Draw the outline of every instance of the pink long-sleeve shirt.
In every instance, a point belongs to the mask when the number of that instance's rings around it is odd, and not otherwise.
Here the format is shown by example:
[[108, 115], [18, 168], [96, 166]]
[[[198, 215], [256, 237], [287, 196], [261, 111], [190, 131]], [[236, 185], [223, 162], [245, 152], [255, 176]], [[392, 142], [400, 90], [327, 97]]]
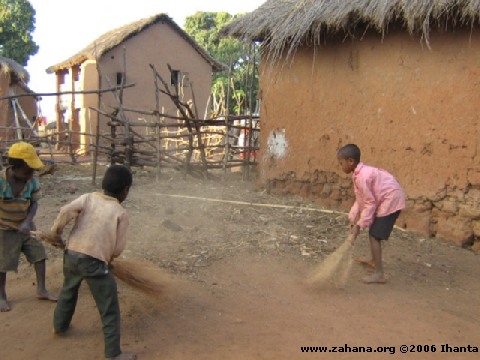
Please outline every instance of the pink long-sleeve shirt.
[[395, 177], [385, 170], [359, 163], [353, 173], [353, 181], [356, 200], [349, 213], [349, 221], [354, 224], [358, 217], [356, 224], [361, 228], [368, 228], [373, 222], [375, 217], [381, 217], [389, 215], [405, 208], [405, 194]]

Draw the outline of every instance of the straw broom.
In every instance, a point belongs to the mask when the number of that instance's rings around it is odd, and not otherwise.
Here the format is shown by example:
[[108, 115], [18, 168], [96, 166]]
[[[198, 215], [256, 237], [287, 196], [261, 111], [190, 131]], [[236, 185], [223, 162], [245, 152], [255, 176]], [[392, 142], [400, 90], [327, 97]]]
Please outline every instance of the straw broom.
[[[167, 275], [161, 272], [158, 267], [151, 263], [146, 261], [131, 259], [116, 259], [108, 266], [113, 275], [127, 285], [139, 291], [148, 296], [157, 296], [165, 290], [166, 284], [169, 281]], [[61, 250], [65, 250], [65, 244], [61, 238], [48, 232], [38, 231], [32, 231], [31, 236]]]
[[307, 279], [307, 283], [312, 286], [319, 287], [323, 287], [332, 284], [338, 288], [343, 288], [347, 282], [353, 259], [353, 245], [350, 239], [347, 239], [341, 244], [339, 248], [328, 256], [322, 263], [317, 266]]

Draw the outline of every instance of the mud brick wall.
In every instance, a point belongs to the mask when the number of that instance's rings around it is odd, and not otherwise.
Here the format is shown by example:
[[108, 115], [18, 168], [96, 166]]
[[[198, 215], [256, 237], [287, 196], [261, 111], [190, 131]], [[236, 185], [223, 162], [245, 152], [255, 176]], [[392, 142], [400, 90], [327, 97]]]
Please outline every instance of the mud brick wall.
[[353, 193], [347, 184], [352, 179], [341, 172], [336, 156], [339, 147], [348, 143], [356, 143], [362, 151], [361, 160], [368, 165], [386, 169], [398, 179], [408, 197], [408, 207], [397, 224], [426, 234], [452, 240], [461, 245], [470, 244], [480, 238], [480, 202], [478, 193], [480, 188], [480, 110], [480, 82], [471, 80], [479, 78], [480, 37], [471, 35], [470, 29], [459, 29], [454, 32], [435, 31], [431, 33], [430, 48], [422, 47], [418, 40], [402, 31], [390, 31], [384, 38], [368, 32], [361, 40], [349, 41], [333, 40], [314, 48], [308, 46], [300, 47], [288, 65], [270, 63], [268, 58], [262, 58], [260, 83], [262, 100], [259, 166], [259, 184], [287, 193], [297, 193], [329, 207], [349, 208], [353, 200]]

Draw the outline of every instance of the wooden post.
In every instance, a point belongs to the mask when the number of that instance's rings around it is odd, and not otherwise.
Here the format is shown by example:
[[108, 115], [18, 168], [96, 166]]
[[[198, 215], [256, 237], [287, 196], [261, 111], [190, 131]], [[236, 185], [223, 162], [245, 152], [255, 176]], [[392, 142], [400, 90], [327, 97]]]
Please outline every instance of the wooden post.
[[97, 120], [95, 138], [95, 149], [93, 155], [93, 166], [92, 181], [92, 185], [96, 185], [97, 167], [98, 155], [99, 145], [99, 141], [100, 121], [100, 116], [97, 116]]
[[[249, 62], [248, 69], [251, 69], [251, 74], [249, 88], [247, 88], [248, 92], [249, 101], [248, 105], [249, 111], [249, 121], [248, 142], [248, 146], [246, 159], [247, 163], [246, 172], [246, 179], [249, 180], [250, 178], [250, 164], [252, 147], [253, 133], [253, 91], [255, 72], [255, 49], [251, 47], [256, 45], [250, 43], [249, 50]], [[247, 70], [247, 78], [248, 80], [249, 74]]]
[[[189, 144], [185, 164], [185, 177], [191, 170], [191, 160], [194, 146], [193, 143], [193, 136], [194, 138], [192, 123], [195, 128], [197, 137], [201, 136], [198, 123], [195, 120], [192, 110], [188, 104], [182, 103], [179, 99], [177, 90], [173, 95], [170, 90], [168, 85], [158, 72], [156, 72], [156, 75], [163, 85], [165, 90], [160, 91], [169, 97], [172, 100], [183, 117], [183, 119], [188, 130], [188, 140]], [[170, 73], [172, 73], [171, 65], [167, 64]], [[206, 173], [206, 165], [204, 161], [204, 173]], [[154, 65], [150, 64], [150, 67], [155, 70]], [[204, 148], [200, 147], [200, 151], [202, 152]], [[207, 176], [209, 174], [204, 174]]]
[[123, 111], [123, 94], [124, 80], [123, 80], [126, 76], [126, 49], [127, 48], [123, 47], [123, 71], [122, 80], [120, 88], [118, 92], [118, 99], [120, 107], [119, 108], [119, 113], [122, 118], [124, 127], [125, 135], [125, 165], [130, 169], [132, 161], [133, 145], [133, 140], [130, 133], [130, 126], [126, 117]]
[[17, 110], [15, 102], [15, 100], [14, 98], [11, 102], [14, 115], [14, 119], [16, 128], [17, 136], [18, 140], [22, 140], [22, 131], [20, 127]]
[[155, 92], [155, 99], [156, 103], [155, 110], [155, 114], [157, 125], [155, 128], [157, 153], [156, 151], [157, 161], [157, 166], [156, 181], [158, 182], [160, 177], [161, 169], [161, 150], [160, 127], [160, 106], [159, 91], [158, 80], [156, 74], [156, 70], [154, 66], [152, 69], [154, 78]]
[[[97, 118], [95, 138], [95, 145], [94, 160], [92, 178], [92, 185], [96, 185], [97, 170], [98, 154], [100, 142], [99, 144], [100, 120], [102, 114], [98, 113], [96, 118]], [[95, 66], [97, 71], [98, 81], [98, 85], [101, 90], [102, 84], [102, 73], [99, 64], [99, 59], [97, 55], [97, 48], [95, 42]], [[102, 94], [98, 92], [97, 104], [100, 108]]]
[[[225, 105], [225, 130], [226, 134], [225, 141], [224, 162], [223, 167], [224, 177], [224, 181], [226, 178], [227, 166], [229, 158], [230, 147], [229, 140], [230, 126], [229, 121], [229, 117], [230, 95], [230, 85], [228, 85], [227, 90]], [[230, 84], [231, 72], [232, 65], [230, 64], [229, 68], [228, 77], [228, 84]]]
[[156, 128], [155, 126], [156, 138], [156, 150], [157, 148], [156, 154], [157, 166], [156, 181], [158, 182], [160, 177], [161, 167], [161, 156], [160, 151], [161, 146], [160, 131], [160, 125], [158, 122]]
[[114, 155], [116, 146], [115, 147], [116, 131], [116, 121], [115, 123], [111, 122], [113, 123], [111, 126], [111, 143], [110, 164], [113, 165], [115, 164], [114, 158], [113, 155]]
[[46, 134], [46, 138], [48, 147], [49, 149], [51, 161], [54, 162], [53, 150], [52, 147], [50, 137], [52, 136], [48, 134]]

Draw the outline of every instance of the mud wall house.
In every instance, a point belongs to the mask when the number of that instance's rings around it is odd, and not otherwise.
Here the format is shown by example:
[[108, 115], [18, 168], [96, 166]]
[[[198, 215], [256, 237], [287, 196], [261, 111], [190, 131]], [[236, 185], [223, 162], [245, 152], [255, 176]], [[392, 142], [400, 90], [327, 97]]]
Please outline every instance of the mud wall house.
[[387, 169], [398, 178], [408, 195], [408, 207], [399, 220], [400, 225], [431, 235], [453, 240], [460, 244], [469, 244], [480, 238], [480, 155], [478, 151], [480, 126], [480, 3], [476, 1], [382, 1], [378, 0], [352, 1], [290, 1], [268, 0], [256, 10], [228, 26], [223, 32], [246, 40], [262, 42], [260, 87], [262, 92], [260, 183], [273, 189], [313, 198], [325, 205], [348, 209], [353, 201], [350, 176], [342, 175], [336, 160], [336, 151], [345, 143], [357, 143], [362, 150], [362, 160], [369, 164]]
[[[9, 141], [17, 140], [18, 136], [14, 108], [11, 102], [15, 102], [15, 106], [17, 110], [17, 117], [20, 127], [28, 127], [37, 116], [37, 105], [35, 96], [29, 96], [25, 97], [20, 97], [15, 100], [14, 98], [0, 100], [0, 141], [5, 141], [4, 146]], [[13, 60], [0, 56], [0, 97], [32, 93], [26, 84], [29, 82], [29, 75], [25, 68]]]
[[[123, 108], [150, 110], [156, 109], [155, 86], [153, 72], [148, 64], [153, 64], [164, 80], [168, 82], [172, 93], [176, 87], [183, 102], [194, 101], [199, 117], [203, 116], [209, 100], [212, 72], [223, 70], [223, 65], [214, 59], [168, 16], [163, 13], [128, 24], [106, 33], [95, 40], [82, 50], [68, 59], [48, 68], [46, 72], [55, 74], [58, 92], [70, 91], [74, 94], [64, 94], [57, 96], [57, 128], [62, 131], [67, 128], [84, 133], [95, 133], [97, 121], [100, 121], [100, 131], [110, 133], [107, 117], [89, 109], [93, 107], [111, 114], [118, 103], [113, 93], [93, 94], [82, 95], [74, 93], [83, 90], [93, 90], [110, 88], [122, 84], [122, 77], [125, 84], [135, 84], [134, 87], [124, 89], [123, 98]], [[177, 109], [172, 101], [165, 95], [161, 94], [159, 108], [162, 113], [177, 116]], [[75, 136], [74, 142], [81, 142], [84, 146], [90, 141], [83, 136]], [[129, 120], [138, 120], [138, 116], [128, 113]], [[167, 64], [171, 65], [173, 76], [169, 70]]]

